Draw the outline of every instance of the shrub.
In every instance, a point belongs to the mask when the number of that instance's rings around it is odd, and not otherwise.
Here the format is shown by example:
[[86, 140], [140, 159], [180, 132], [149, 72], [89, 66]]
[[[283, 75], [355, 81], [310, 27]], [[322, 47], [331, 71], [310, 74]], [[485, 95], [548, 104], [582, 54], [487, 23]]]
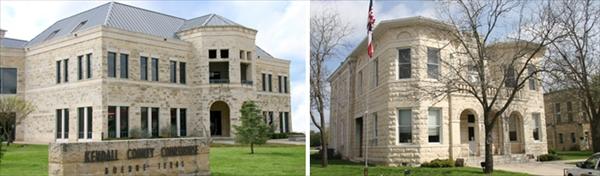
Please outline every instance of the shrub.
[[453, 161], [449, 159], [435, 159], [430, 162], [426, 162], [421, 164], [421, 167], [437, 168], [448, 167], [454, 167], [454, 161]]
[[561, 159], [560, 156], [559, 156], [555, 154], [546, 154], [542, 155], [539, 155], [538, 157], [538, 161], [548, 161], [559, 160]]
[[557, 155], [557, 153], [554, 149], [550, 149], [549, 152], [549, 154]]
[[288, 138], [288, 133], [272, 133], [271, 135], [271, 139], [281, 139]]

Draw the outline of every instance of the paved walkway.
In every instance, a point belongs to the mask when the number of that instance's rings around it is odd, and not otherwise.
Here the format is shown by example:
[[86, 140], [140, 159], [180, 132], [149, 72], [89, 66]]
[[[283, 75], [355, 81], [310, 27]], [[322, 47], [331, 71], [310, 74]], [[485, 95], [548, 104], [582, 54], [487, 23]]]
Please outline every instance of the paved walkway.
[[[290, 141], [287, 139], [270, 139], [272, 140], [268, 140], [267, 143], [272, 144], [278, 144], [295, 145], [305, 145], [305, 141]], [[235, 141], [231, 139], [220, 139], [218, 140], [213, 140], [213, 143], [226, 144], [231, 144], [229, 145], [235, 144]]]
[[566, 164], [566, 163], [582, 161], [584, 160], [558, 160], [560, 161], [540, 162], [519, 163], [515, 164], [499, 164], [494, 166], [494, 169], [508, 171], [525, 173], [533, 175], [554, 176], [563, 176], [563, 168], [571, 168], [576, 166], [572, 164]]

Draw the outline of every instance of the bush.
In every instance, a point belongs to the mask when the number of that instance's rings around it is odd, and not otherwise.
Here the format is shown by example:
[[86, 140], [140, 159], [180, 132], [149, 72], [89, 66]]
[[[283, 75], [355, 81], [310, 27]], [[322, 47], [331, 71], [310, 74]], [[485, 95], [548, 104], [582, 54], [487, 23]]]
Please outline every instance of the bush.
[[549, 154], [557, 155], [557, 153], [554, 149], [550, 149], [549, 152]]
[[454, 161], [453, 161], [449, 159], [435, 159], [430, 162], [426, 162], [421, 164], [421, 167], [437, 168], [450, 167], [454, 167]]
[[271, 135], [271, 139], [281, 139], [288, 138], [288, 133], [272, 133]]
[[546, 154], [542, 155], [539, 155], [538, 157], [538, 161], [548, 161], [559, 160], [561, 159], [560, 156], [559, 156], [555, 154]]

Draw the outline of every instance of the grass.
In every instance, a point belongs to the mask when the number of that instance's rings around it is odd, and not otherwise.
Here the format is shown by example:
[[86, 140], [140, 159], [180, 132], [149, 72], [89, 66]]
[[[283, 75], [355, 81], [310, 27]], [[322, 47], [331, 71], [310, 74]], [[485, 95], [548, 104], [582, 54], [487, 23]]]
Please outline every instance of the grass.
[[[212, 175], [218, 176], [239, 175], [305, 175], [305, 150], [304, 146], [297, 146], [269, 144], [259, 146], [255, 146], [255, 154], [249, 154], [250, 150], [248, 146], [215, 144], [211, 146], [209, 160]], [[48, 145], [26, 145], [12, 144], [6, 152], [0, 163], [0, 176], [14, 176], [47, 175], [48, 169]]]
[[[376, 166], [369, 166], [369, 175], [384, 176], [403, 176], [406, 169], [411, 171], [411, 176], [431, 176], [435, 175], [452, 176], [461, 176], [484, 175], [481, 168], [465, 167], [443, 168], [432, 168], [410, 167], [398, 167]], [[353, 163], [348, 161], [338, 160], [330, 160], [327, 168], [321, 168], [319, 160], [311, 160], [311, 176], [335, 176], [358, 175], [363, 175], [363, 171], [364, 165], [360, 163]], [[502, 171], [497, 170], [493, 172], [493, 176], [525, 176], [528, 174]]]
[[561, 157], [561, 160], [569, 160], [582, 159], [586, 159], [592, 155], [594, 153], [590, 151], [556, 151], [557, 155]]

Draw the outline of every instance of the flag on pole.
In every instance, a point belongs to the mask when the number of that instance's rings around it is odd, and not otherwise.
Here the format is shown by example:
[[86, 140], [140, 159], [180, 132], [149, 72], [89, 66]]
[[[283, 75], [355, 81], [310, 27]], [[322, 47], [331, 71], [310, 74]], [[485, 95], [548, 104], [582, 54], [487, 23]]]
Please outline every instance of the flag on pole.
[[370, 0], [368, 15], [368, 21], [367, 25], [368, 33], [368, 52], [369, 58], [372, 58], [374, 52], [374, 48], [372, 44], [372, 34], [375, 21], [375, 18], [372, 5], [373, 5], [373, 0]]

